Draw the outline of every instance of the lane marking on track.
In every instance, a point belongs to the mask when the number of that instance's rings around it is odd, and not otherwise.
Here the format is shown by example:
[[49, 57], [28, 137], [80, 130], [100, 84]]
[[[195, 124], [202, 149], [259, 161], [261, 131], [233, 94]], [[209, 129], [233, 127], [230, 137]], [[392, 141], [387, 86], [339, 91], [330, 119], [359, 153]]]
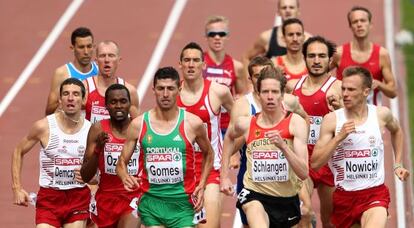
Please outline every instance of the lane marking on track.
[[159, 66], [161, 60], [167, 47], [172, 35], [184, 9], [187, 2], [187, 0], [176, 0], [174, 5], [170, 13], [160, 38], [159, 39], [152, 55], [149, 63], [141, 79], [137, 88], [137, 92], [139, 97], [140, 103], [141, 104], [146, 92], [147, 92], [149, 86], [153, 79], [154, 74]]
[[25, 84], [34, 71], [36, 69], [62, 32], [68, 23], [77, 11], [84, 1], [85, 0], [73, 0], [59, 20], [51, 31], [46, 39], [33, 57], [18, 78], [1, 102], [0, 105], [0, 117], [1, 117], [15, 97], [19, 92]]
[[[386, 47], [389, 53], [391, 59], [392, 69], [394, 69], [394, 75], [398, 75], [397, 69], [395, 65], [395, 60], [396, 62], [394, 43], [395, 45], [394, 36], [394, 17], [393, 12], [394, 8], [393, 4], [393, 0], [384, 0], [384, 23], [385, 29]], [[394, 180], [396, 200], [397, 214], [397, 220], [398, 228], [406, 228], [405, 211], [405, 202], [404, 189], [402, 181], [401, 182], [395, 174], [394, 176]], [[398, 97], [390, 100], [391, 106], [391, 110], [397, 120], [401, 119], [400, 118], [399, 107], [399, 102]], [[398, 80], [395, 81], [398, 82]], [[404, 156], [403, 159], [404, 162]]]

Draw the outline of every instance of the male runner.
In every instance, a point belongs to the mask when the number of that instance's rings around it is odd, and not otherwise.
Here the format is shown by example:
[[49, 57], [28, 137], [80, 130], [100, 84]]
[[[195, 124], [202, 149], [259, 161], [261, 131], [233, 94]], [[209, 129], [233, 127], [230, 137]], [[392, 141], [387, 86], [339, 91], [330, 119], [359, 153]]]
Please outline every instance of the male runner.
[[[228, 111], [232, 109], [233, 101], [230, 91], [226, 86], [207, 80], [202, 77], [202, 71], [205, 66], [203, 55], [203, 51], [198, 44], [192, 42], [183, 47], [180, 57], [180, 65], [183, 80], [181, 86], [180, 94], [177, 98], [177, 105], [194, 114], [201, 118], [214, 152], [214, 166], [208, 178], [205, 193], [205, 206], [207, 218], [207, 223], [200, 226], [208, 228], [220, 227], [221, 208], [222, 198], [219, 187], [222, 146], [222, 138], [219, 121], [220, 111], [222, 106]], [[197, 145], [194, 145], [196, 153], [196, 170], [197, 180], [200, 176], [202, 158]]]
[[[285, 44], [283, 38], [282, 30], [280, 26], [276, 26], [271, 29], [265, 31], [261, 33], [259, 37], [255, 42], [253, 46], [246, 53], [243, 58], [246, 65], [254, 57], [259, 55], [268, 57], [269, 59], [275, 56], [285, 55], [287, 53]], [[299, 15], [299, 0], [278, 0], [278, 13], [282, 19], [282, 22], [290, 18], [297, 18]], [[309, 38], [311, 35], [305, 31], [305, 39]]]
[[[261, 112], [261, 108], [259, 94], [257, 90], [257, 81], [260, 75], [261, 70], [266, 67], [274, 67], [273, 62], [266, 57], [258, 56], [251, 60], [248, 66], [248, 71], [254, 88], [254, 92], [250, 92], [236, 101], [232, 110], [231, 123], [233, 124], [240, 116], [244, 116], [248, 117], [253, 116], [257, 113]], [[228, 170], [230, 164], [230, 167], [236, 163], [240, 165], [237, 177], [237, 186], [236, 190], [238, 194], [244, 188], [243, 179], [246, 169], [246, 144], [241, 148], [243, 140], [240, 136], [235, 143], [235, 147], [229, 165], [230, 154], [223, 154], [222, 161], [221, 182], [220, 180], [221, 191], [224, 191], [227, 187], [232, 185], [226, 177], [228, 172], [224, 172], [223, 170]], [[296, 97], [290, 94], [284, 94], [282, 106], [286, 112], [292, 112], [299, 115], [306, 120], [309, 118]], [[310, 199], [304, 199], [300, 192], [299, 195], [300, 199], [303, 203], [301, 207], [302, 215], [302, 220], [310, 217], [309, 212], [310, 214], [311, 204]], [[244, 210], [239, 210], [241, 219], [244, 226], [248, 228], [247, 218], [243, 211]], [[230, 140], [228, 136], [224, 137], [224, 145], [228, 139]], [[240, 160], [235, 163], [234, 159]], [[237, 153], [240, 149], [240, 155]]]
[[[155, 74], [153, 86], [153, 91], [156, 98], [156, 107], [136, 118], [132, 121], [127, 131], [127, 138], [117, 166], [117, 173], [127, 190], [131, 190], [141, 186], [143, 193], [138, 209], [142, 219], [142, 223], [147, 227], [194, 227], [195, 224], [193, 220], [195, 211], [200, 211], [203, 205], [204, 191], [206, 181], [212, 167], [213, 157], [213, 152], [201, 119], [183, 109], [177, 107], [176, 100], [178, 96], [180, 83], [178, 73], [173, 67], [165, 67], [158, 70]], [[136, 145], [140, 146], [140, 165], [143, 169], [140, 184], [137, 179], [128, 174], [127, 167]], [[200, 146], [203, 156], [203, 160], [201, 176], [197, 184], [195, 176], [194, 152], [192, 144], [196, 142]]]
[[282, 27], [283, 38], [286, 44], [287, 51], [286, 55], [274, 57], [273, 60], [276, 66], [280, 67], [285, 73], [287, 80], [295, 79], [299, 79], [308, 73], [305, 61], [302, 52], [302, 48], [304, 41], [304, 30], [302, 22], [296, 18], [291, 18], [284, 21]]
[[337, 227], [350, 227], [355, 223], [360, 223], [362, 227], [386, 227], [387, 219], [387, 210], [390, 200], [388, 188], [384, 184], [384, 144], [382, 135], [385, 128], [391, 132], [391, 142], [395, 154], [394, 173], [401, 180], [406, 180], [409, 174], [408, 170], [404, 169], [402, 165], [403, 145], [403, 132], [398, 122], [387, 107], [370, 105], [366, 102], [373, 84], [373, 80], [369, 71], [362, 67], [355, 66], [346, 69], [343, 74], [342, 89], [344, 108], [335, 111], [326, 115], [323, 120], [319, 139], [315, 147], [311, 165], [316, 169], [324, 165], [329, 161], [329, 165], [334, 174], [336, 189], [333, 196], [334, 209], [332, 216], [332, 223]]
[[[247, 146], [246, 154], [247, 160], [247, 168], [243, 179], [244, 187], [239, 194], [237, 206], [245, 212], [250, 227], [291, 227], [298, 223], [301, 217], [298, 193], [301, 187], [301, 180], [307, 179], [308, 171], [306, 142], [307, 132], [307, 125], [305, 120], [298, 115], [290, 112], [286, 113], [282, 106], [284, 91], [285, 79], [281, 70], [266, 66], [261, 72], [257, 84], [262, 112], [253, 116], [240, 116], [235, 123], [231, 124], [226, 135], [229, 139], [224, 146], [224, 154], [230, 154], [234, 149], [236, 138], [242, 136]], [[225, 186], [224, 192], [230, 195], [233, 191], [233, 186]]]
[[[97, 191], [95, 197], [96, 202], [95, 207], [91, 214], [92, 219], [98, 227], [139, 227], [139, 220], [130, 212], [134, 211], [130, 205], [131, 201], [139, 197], [139, 190], [129, 192], [125, 190], [122, 181], [116, 176], [115, 167], [122, 149], [125, 141], [127, 129], [131, 121], [129, 117], [129, 112], [131, 104], [129, 91], [124, 85], [118, 84], [113, 84], [105, 91], [105, 104], [111, 118], [102, 120], [93, 124], [89, 132], [86, 150], [81, 170], [82, 179], [87, 183], [96, 175], [98, 168], [100, 173], [100, 178]], [[134, 176], [138, 176], [138, 165], [139, 151], [135, 150], [128, 165], [128, 173]]]
[[383, 47], [370, 41], [369, 35], [372, 28], [371, 20], [372, 16], [371, 12], [365, 7], [355, 6], [349, 11], [347, 16], [349, 25], [353, 34], [353, 40], [337, 48], [337, 52], [334, 56], [332, 63], [332, 68], [337, 66], [337, 78], [341, 80], [346, 67], [356, 65], [364, 67], [370, 71], [373, 78], [373, 87], [370, 96], [368, 96], [368, 104], [381, 105], [382, 103], [381, 93], [390, 98], [393, 98], [397, 96], [397, 90], [395, 80], [392, 71], [390, 57], [387, 50]]
[[[232, 93], [233, 97], [239, 97], [245, 94], [245, 93], [249, 88], [247, 79], [245, 75], [242, 63], [236, 60], [226, 53], [225, 46], [230, 34], [229, 27], [229, 20], [223, 16], [214, 16], [216, 15], [208, 17], [205, 27], [205, 34], [208, 46], [207, 50], [204, 54], [204, 58], [206, 67], [203, 71], [203, 77], [211, 81], [214, 81], [228, 87]], [[224, 107], [221, 111], [220, 122], [221, 128], [224, 135], [228, 125], [230, 117]]]
[[46, 115], [49, 115], [55, 112], [58, 107], [59, 99], [59, 88], [62, 82], [66, 79], [72, 77], [81, 80], [83, 80], [89, 77], [94, 76], [98, 74], [98, 68], [95, 62], [92, 61], [94, 45], [94, 38], [92, 33], [89, 28], [83, 27], [79, 27], [72, 32], [71, 37], [71, 44], [70, 48], [73, 52], [74, 56], [74, 60], [56, 69], [54, 75], [52, 79], [50, 92], [48, 98], [46, 109]]
[[113, 41], [102, 41], [97, 46], [96, 53], [99, 70], [99, 74], [97, 76], [91, 77], [85, 80], [84, 83], [87, 90], [87, 100], [85, 108], [86, 114], [86, 119], [87, 119], [94, 123], [100, 120], [109, 118], [109, 113], [105, 106], [105, 102], [104, 93], [109, 86], [113, 84], [122, 84], [126, 86], [130, 92], [131, 96], [131, 107], [129, 111], [132, 118], [138, 117], [138, 96], [135, 87], [125, 81], [121, 78], [116, 76], [116, 71], [121, 60], [120, 52], [118, 44]]
[[[309, 116], [310, 128], [308, 143], [309, 158], [312, 156], [313, 148], [319, 136], [320, 126], [323, 116], [341, 106], [340, 100], [341, 94], [341, 82], [329, 74], [329, 63], [334, 53], [335, 49], [334, 44], [319, 36], [315, 36], [308, 39], [303, 46], [303, 54], [309, 74], [304, 76], [298, 80], [291, 80], [287, 84], [294, 85], [293, 94], [297, 96], [304, 109]], [[320, 201], [321, 222], [324, 227], [331, 227], [329, 218], [332, 212], [332, 194], [334, 189], [333, 176], [328, 166], [326, 166], [317, 172], [311, 169], [309, 174], [310, 180], [305, 182], [308, 187], [309, 194], [312, 195], [313, 187], [317, 188]]]
[[86, 227], [86, 222], [89, 215], [90, 189], [83, 183], [79, 172], [86, 145], [86, 139], [90, 125], [89, 121], [85, 120], [81, 113], [81, 109], [82, 105], [85, 101], [85, 88], [80, 80], [73, 78], [69, 78], [64, 80], [60, 87], [60, 97], [59, 102], [61, 110], [42, 119], [35, 122], [29, 131], [28, 135], [23, 138], [14, 151], [12, 159], [12, 186], [14, 194], [14, 204], [27, 207], [30, 200], [28, 194], [23, 188], [21, 182], [21, 171], [23, 164], [23, 156], [27, 153], [39, 142], [42, 148], [39, 155], [40, 159], [40, 174], [39, 179], [40, 189], [37, 195], [36, 208], [36, 228], [51, 227], [78, 228]]

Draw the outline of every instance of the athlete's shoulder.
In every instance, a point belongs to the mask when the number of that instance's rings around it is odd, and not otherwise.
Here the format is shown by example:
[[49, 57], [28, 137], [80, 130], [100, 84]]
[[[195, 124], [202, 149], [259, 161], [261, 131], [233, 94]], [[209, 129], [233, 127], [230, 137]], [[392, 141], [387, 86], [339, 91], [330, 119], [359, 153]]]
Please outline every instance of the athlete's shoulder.
[[260, 34], [259, 39], [263, 41], [264, 42], [269, 43], [270, 41], [271, 35], [273, 31], [274, 28], [270, 28], [270, 29], [264, 31]]
[[378, 116], [380, 120], [387, 122], [387, 120], [389, 120], [393, 118], [393, 115], [391, 111], [388, 107], [384, 106], [375, 106], [376, 108], [377, 116]]
[[231, 113], [231, 117], [233, 118], [237, 118], [239, 116], [249, 116], [250, 104], [246, 96], [247, 95], [243, 96], [242, 96], [234, 102]]
[[69, 78], [69, 74], [68, 70], [66, 66], [66, 65], [67, 64], [63, 65], [55, 69], [53, 80], [62, 82], [66, 79]]
[[[47, 117], [45, 117], [33, 123], [31, 131], [34, 133], [38, 134], [42, 134], [43, 132], [48, 131], [49, 127], [49, 122]], [[53, 113], [52, 115], [54, 115]]]
[[210, 87], [210, 91], [211, 91], [216, 94], [220, 96], [228, 92], [230, 92], [229, 88], [225, 85], [220, 84], [216, 82], [212, 81]]
[[203, 128], [203, 122], [199, 116], [195, 115], [192, 113], [185, 111], [184, 112], [185, 116], [184, 120], [187, 126], [189, 126], [189, 129], [195, 130], [199, 130], [199, 129]]

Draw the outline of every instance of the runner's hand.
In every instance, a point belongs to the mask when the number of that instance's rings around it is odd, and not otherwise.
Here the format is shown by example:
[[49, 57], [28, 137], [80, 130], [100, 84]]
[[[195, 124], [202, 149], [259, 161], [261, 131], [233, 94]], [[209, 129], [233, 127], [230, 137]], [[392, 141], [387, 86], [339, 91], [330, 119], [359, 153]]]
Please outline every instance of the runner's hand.
[[327, 98], [328, 100], [328, 104], [335, 110], [330, 110], [332, 111], [336, 110], [340, 108], [341, 108], [341, 104], [338, 96], [333, 94], [331, 95]]
[[341, 140], [343, 140], [351, 133], [357, 132], [356, 131], [355, 122], [353, 120], [349, 120], [344, 123], [338, 135], [339, 136]]
[[395, 175], [402, 181], [405, 181], [409, 175], [409, 171], [406, 169], [402, 167], [398, 167], [400, 168], [396, 168], [394, 171]]
[[269, 138], [269, 142], [275, 144], [278, 148], [282, 149], [287, 147], [287, 145], [284, 140], [280, 135], [280, 132], [277, 130], [273, 130], [265, 133], [265, 137]]
[[27, 192], [23, 189], [18, 189], [14, 190], [14, 204], [16, 205], [23, 206], [27, 207], [29, 202], [29, 196]]
[[74, 168], [75, 177], [75, 181], [76, 181], [83, 184], [84, 182], [81, 176], [80, 169], [80, 167], [75, 167], [77, 168]]
[[192, 195], [192, 199], [194, 204], [194, 209], [197, 213], [198, 212], [202, 209], [204, 201], [204, 188], [199, 185], [197, 185]]
[[235, 153], [237, 154], [233, 154], [230, 159], [229, 168], [232, 169], [238, 169], [240, 166], [240, 157], [239, 153]]
[[220, 191], [229, 196], [233, 196], [234, 194], [234, 190], [233, 185], [230, 179], [227, 177], [228, 178], [224, 178], [220, 180]]
[[125, 190], [129, 191], [133, 191], [140, 187], [140, 183], [139, 185], [140, 180], [139, 178], [132, 176], [128, 175], [124, 178], [122, 178], [122, 181], [124, 185]]

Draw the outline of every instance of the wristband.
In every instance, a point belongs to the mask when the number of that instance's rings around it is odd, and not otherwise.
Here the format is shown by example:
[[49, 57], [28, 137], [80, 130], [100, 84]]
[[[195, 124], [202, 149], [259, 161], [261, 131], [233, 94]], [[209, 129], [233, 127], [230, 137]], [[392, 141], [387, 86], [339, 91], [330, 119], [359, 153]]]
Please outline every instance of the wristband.
[[403, 168], [402, 164], [400, 163], [394, 163], [393, 168], [395, 170], [399, 168]]

